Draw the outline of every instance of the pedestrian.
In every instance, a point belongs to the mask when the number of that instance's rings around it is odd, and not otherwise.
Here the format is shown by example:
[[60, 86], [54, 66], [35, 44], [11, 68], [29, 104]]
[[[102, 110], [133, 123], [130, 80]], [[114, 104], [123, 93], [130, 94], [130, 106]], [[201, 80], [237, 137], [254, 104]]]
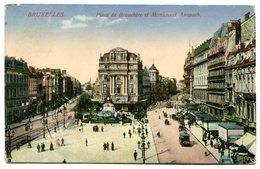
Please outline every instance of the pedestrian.
[[141, 128], [139, 126], [138, 128], [138, 136], [140, 136], [141, 132]]
[[101, 126], [101, 132], [105, 131], [104, 130], [103, 126]]
[[205, 148], [204, 155], [207, 156], [208, 156], [208, 150], [209, 149]]
[[126, 134], [124, 131], [123, 136], [125, 139]]
[[37, 152], [39, 153], [41, 148], [39, 142], [37, 145]]
[[207, 146], [207, 139], [204, 140], [205, 146]]
[[135, 149], [133, 156], [134, 154], [134, 159], [136, 162], [137, 158], [137, 153]]
[[157, 134], [157, 137], [160, 138], [160, 132], [158, 130]]
[[131, 138], [132, 133], [130, 131], [129, 135], [129, 138]]
[[56, 132], [56, 125], [54, 128], [54, 132]]
[[50, 151], [53, 151], [54, 149], [53, 143], [51, 141], [50, 143]]
[[86, 137], [85, 142], [86, 146], [88, 146], [88, 141]]
[[217, 146], [218, 149], [219, 154], [220, 153], [221, 147], [220, 143], [218, 143], [218, 148]]
[[60, 140], [61, 139], [57, 138], [56, 143], [56, 147], [59, 148], [60, 146]]
[[114, 143], [112, 141], [111, 146], [111, 150], [114, 151]]
[[41, 143], [41, 152], [44, 152], [44, 147], [45, 149], [44, 143]]
[[148, 130], [149, 129], [145, 128], [146, 135], [148, 136]]
[[18, 152], [19, 148], [20, 150], [20, 146], [19, 142], [16, 146]]
[[158, 116], [158, 119], [160, 119], [160, 116]]
[[104, 143], [103, 146], [103, 150], [106, 150], [106, 143]]
[[128, 134], [132, 133], [131, 132], [131, 130], [129, 128]]
[[210, 143], [211, 147], [213, 147], [213, 140], [211, 138]]
[[221, 156], [224, 156], [224, 151], [225, 150], [221, 149]]
[[64, 139], [63, 137], [61, 140], [61, 146], [65, 146]]
[[109, 143], [107, 141], [106, 145], [106, 149], [109, 150]]

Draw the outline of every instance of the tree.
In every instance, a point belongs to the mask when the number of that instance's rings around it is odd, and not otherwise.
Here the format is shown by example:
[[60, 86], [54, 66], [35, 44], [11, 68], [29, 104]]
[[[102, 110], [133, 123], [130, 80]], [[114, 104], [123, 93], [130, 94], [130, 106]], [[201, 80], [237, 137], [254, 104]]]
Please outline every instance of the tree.
[[77, 119], [81, 119], [83, 118], [83, 114], [86, 112], [90, 112], [90, 111], [92, 107], [92, 103], [90, 99], [87, 95], [82, 95], [77, 103], [77, 104], [75, 108], [76, 113], [75, 118]]
[[86, 88], [87, 91], [92, 90], [92, 89], [91, 85], [87, 85]]
[[132, 114], [136, 117], [135, 118], [139, 120], [145, 117], [146, 117], [146, 112], [144, 108], [139, 105], [135, 105], [133, 109], [133, 110]]

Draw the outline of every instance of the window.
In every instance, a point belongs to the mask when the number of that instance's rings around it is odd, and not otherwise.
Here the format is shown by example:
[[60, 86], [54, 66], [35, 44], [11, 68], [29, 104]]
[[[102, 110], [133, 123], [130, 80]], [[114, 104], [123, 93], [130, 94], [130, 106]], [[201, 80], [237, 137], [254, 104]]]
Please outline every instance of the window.
[[107, 80], [107, 75], [104, 75], [104, 80]]
[[118, 53], [116, 57], [116, 60], [119, 61], [121, 60], [121, 55]]
[[134, 85], [133, 84], [129, 84], [129, 93], [132, 94], [134, 93]]
[[134, 78], [134, 76], [132, 75], [130, 75], [130, 80], [133, 80]]
[[107, 93], [107, 84], [103, 84], [103, 93]]
[[120, 94], [121, 90], [120, 92], [121, 88], [121, 85], [120, 84], [116, 84], [116, 93], [119, 94]]
[[129, 64], [129, 69], [133, 69], [134, 65], [133, 64]]

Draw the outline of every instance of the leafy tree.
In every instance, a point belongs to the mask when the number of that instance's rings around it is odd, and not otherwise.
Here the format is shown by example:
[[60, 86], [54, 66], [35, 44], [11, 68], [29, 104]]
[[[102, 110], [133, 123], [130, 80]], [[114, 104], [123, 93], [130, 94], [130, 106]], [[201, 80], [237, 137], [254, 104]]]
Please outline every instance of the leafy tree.
[[135, 118], [139, 120], [145, 117], [146, 117], [146, 112], [144, 108], [140, 106], [137, 106], [137, 105], [133, 107], [133, 109], [132, 113], [135, 117]]
[[87, 112], [91, 112], [90, 111], [92, 107], [92, 103], [90, 99], [87, 95], [82, 95], [77, 103], [77, 106], [76, 104], [75, 109], [76, 113], [75, 118], [80, 119], [84, 118], [83, 117], [83, 114]]
[[91, 85], [87, 85], [86, 88], [87, 91], [92, 90], [92, 89]]

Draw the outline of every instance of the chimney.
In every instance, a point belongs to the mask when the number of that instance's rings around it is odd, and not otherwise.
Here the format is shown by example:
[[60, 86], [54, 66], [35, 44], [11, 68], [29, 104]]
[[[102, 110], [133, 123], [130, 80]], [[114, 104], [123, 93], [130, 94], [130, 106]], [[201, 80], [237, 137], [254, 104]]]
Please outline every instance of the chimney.
[[247, 12], [244, 16], [244, 20], [247, 21], [249, 19], [250, 13], [251, 12]]

